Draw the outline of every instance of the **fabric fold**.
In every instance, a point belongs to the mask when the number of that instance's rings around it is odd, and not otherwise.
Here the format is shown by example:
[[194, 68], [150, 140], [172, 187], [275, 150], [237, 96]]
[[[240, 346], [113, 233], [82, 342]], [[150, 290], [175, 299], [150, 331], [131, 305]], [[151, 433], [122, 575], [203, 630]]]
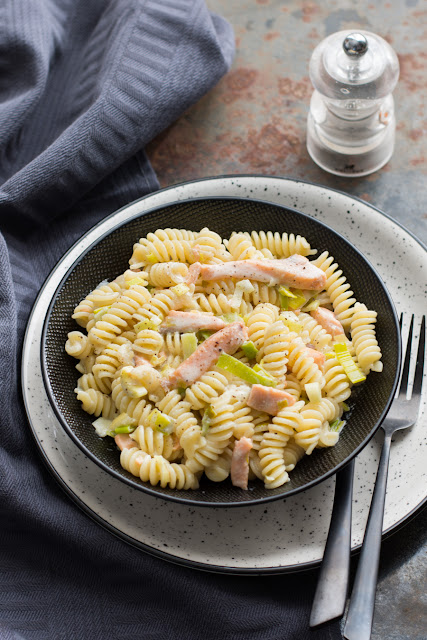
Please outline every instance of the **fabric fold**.
[[[208, 575], [161, 561], [126, 545], [83, 514], [65, 495], [43, 465], [25, 415], [20, 387], [19, 362], [23, 336], [31, 307], [46, 276], [69, 247], [92, 226], [127, 203], [158, 189], [158, 182], [143, 147], [218, 82], [231, 65], [234, 49], [233, 30], [225, 20], [210, 13], [202, 0], [12, 0], [0, 3], [0, 231], [0, 349], [0, 595], [0, 638], [15, 640], [119, 640], [131, 637], [162, 640], [239, 639], [309, 638], [308, 608], [314, 585], [314, 576], [291, 578], [248, 578]], [[340, 637], [336, 627], [312, 635], [320, 640]]]

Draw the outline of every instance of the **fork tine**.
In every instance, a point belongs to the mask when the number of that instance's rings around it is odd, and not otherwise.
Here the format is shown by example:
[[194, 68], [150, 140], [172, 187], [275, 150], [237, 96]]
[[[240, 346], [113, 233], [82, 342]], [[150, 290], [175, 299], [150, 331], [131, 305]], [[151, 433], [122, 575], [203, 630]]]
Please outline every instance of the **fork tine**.
[[414, 320], [414, 315], [412, 315], [411, 320], [408, 337], [405, 356], [404, 364], [401, 377], [400, 385], [400, 389], [398, 398], [402, 398], [402, 396], [406, 396], [407, 388], [408, 384], [409, 372], [411, 353], [411, 348], [413, 332]]
[[418, 346], [416, 366], [413, 386], [412, 397], [415, 395], [421, 395], [423, 376], [425, 345], [426, 321], [425, 315], [423, 316], [420, 330], [419, 342]]

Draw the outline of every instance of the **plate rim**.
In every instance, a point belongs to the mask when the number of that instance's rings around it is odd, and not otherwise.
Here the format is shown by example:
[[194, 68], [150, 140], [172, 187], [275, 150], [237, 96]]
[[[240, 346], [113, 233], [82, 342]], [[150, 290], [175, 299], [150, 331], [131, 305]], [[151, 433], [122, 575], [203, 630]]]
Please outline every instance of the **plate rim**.
[[[45, 453], [41, 444], [33, 429], [30, 430], [37, 445], [38, 453], [45, 467], [58, 484], [60, 488], [87, 517], [98, 524], [105, 530], [130, 546], [147, 553], [152, 556], [178, 566], [182, 566], [209, 573], [249, 576], [254, 577], [260, 575], [278, 575], [298, 573], [319, 568], [323, 559], [314, 560], [296, 565], [274, 566], [261, 568], [249, 567], [231, 567], [224, 565], [213, 565], [172, 555], [133, 538], [105, 520], [95, 512], [79, 498], [65, 482], [53, 466]], [[425, 501], [416, 506], [409, 514], [382, 533], [382, 540], [389, 538], [412, 521], [420, 513], [427, 507]], [[351, 548], [350, 553], [352, 557], [360, 552], [362, 546], [362, 542]]]
[[[395, 225], [414, 240], [427, 253], [427, 245], [400, 222], [374, 205], [358, 197], [337, 189], [312, 182], [287, 176], [281, 176], [258, 174], [229, 174], [203, 178], [179, 183], [165, 187], [160, 191], [168, 191], [178, 187], [206, 181], [232, 178], [236, 179], [245, 178], [267, 178], [280, 181], [306, 184], [317, 189], [334, 192], [349, 199], [358, 202], [385, 217], [390, 223]], [[32, 435], [37, 445], [38, 452], [47, 468], [61, 488], [84, 514], [120, 539], [124, 540], [124, 533], [109, 523], [96, 513], [78, 496], [74, 494], [53, 466], [48, 457], [35, 431], [28, 409], [26, 390], [23, 377], [21, 375], [21, 388], [29, 426]], [[179, 565], [211, 572], [239, 575], [260, 575], [293, 573], [302, 570], [314, 569], [320, 566], [322, 558], [298, 565], [288, 565], [272, 567], [273, 571], [268, 568], [249, 568], [249, 569], [199, 563], [200, 567], [196, 566], [194, 561], [172, 555], [172, 562]], [[420, 514], [427, 505], [427, 494], [410, 512], [405, 514], [382, 533], [382, 537], [386, 538], [398, 531]], [[50, 271], [37, 296], [30, 312], [22, 345], [21, 366], [22, 371], [24, 357], [29, 347], [29, 327], [39, 300], [43, 293], [46, 284], [55, 270], [56, 265]], [[133, 547], [169, 561], [164, 552], [156, 550], [148, 546], [143, 550], [139, 541], [130, 537], [129, 542]], [[64, 259], [90, 230], [81, 235], [78, 239], [63, 256]], [[132, 203], [128, 204], [103, 218], [101, 222], [104, 222]], [[143, 200], [159, 193], [158, 189], [138, 199]], [[361, 544], [352, 547], [352, 555], [360, 550]]]
[[[363, 450], [379, 429], [388, 412], [397, 389], [402, 353], [401, 333], [397, 330], [397, 365], [391, 392], [387, 401], [375, 425], [369, 433], [348, 457], [331, 470], [311, 481], [302, 488], [298, 487], [282, 494], [267, 495], [261, 498], [227, 502], [196, 501], [191, 498], [191, 492], [184, 492], [184, 496], [169, 494], [160, 494], [153, 487], [143, 485], [132, 478], [128, 478], [110, 467], [96, 456], [80, 440], [69, 426], [56, 402], [48, 374], [45, 347], [49, 322], [53, 308], [62, 287], [72, 272], [85, 256], [105, 238], [130, 222], [168, 207], [184, 203], [210, 200], [247, 201], [248, 198], [237, 196], [207, 196], [188, 198], [157, 206], [143, 212], [136, 213], [125, 220], [118, 223], [93, 240], [77, 257], [62, 276], [50, 301], [43, 323], [40, 347], [41, 368], [44, 386], [51, 407], [64, 430], [85, 455], [106, 472], [135, 489], [166, 500], [193, 507], [224, 508], [234, 508], [267, 504], [276, 500], [288, 498], [309, 489], [326, 480], [341, 470]], [[399, 321], [393, 299], [381, 276], [364, 254], [343, 235], [322, 221], [294, 208], [256, 198], [250, 198], [251, 202], [270, 205], [287, 212], [292, 212], [314, 221], [337, 236], [343, 242], [354, 250], [369, 267], [381, 285], [391, 308], [395, 327], [399, 328]], [[120, 212], [139, 202], [144, 198], [140, 198], [113, 213], [114, 217]], [[83, 237], [95, 231], [104, 219], [91, 228]], [[63, 263], [66, 253], [56, 265]], [[186, 493], [190, 494], [187, 498]]]

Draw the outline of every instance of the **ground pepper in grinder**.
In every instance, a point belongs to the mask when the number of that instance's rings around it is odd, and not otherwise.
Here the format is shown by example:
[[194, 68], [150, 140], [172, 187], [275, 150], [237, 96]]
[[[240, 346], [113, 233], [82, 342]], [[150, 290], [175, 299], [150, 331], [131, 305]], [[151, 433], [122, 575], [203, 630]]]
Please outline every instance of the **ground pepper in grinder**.
[[378, 35], [365, 31], [354, 32], [340, 31], [329, 36], [318, 45], [312, 55], [309, 67], [310, 78], [315, 89], [311, 99], [307, 128], [307, 149], [313, 160], [322, 168], [331, 173], [342, 176], [355, 177], [367, 175], [379, 169], [388, 162], [393, 153], [395, 134], [394, 102], [392, 93], [399, 77], [399, 64], [396, 54], [386, 41]]

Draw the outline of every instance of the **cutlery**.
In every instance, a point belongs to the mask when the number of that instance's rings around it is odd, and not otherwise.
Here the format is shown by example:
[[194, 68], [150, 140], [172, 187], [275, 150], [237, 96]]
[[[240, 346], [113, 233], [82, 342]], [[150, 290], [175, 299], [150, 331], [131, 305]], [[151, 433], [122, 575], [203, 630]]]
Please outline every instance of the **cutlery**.
[[333, 507], [328, 535], [326, 543], [310, 618], [310, 627], [314, 627], [343, 615], [347, 596], [350, 565], [352, 499], [354, 467], [354, 459], [336, 474], [336, 481]]
[[343, 634], [347, 640], [369, 640], [371, 634], [380, 552], [387, 479], [391, 440], [394, 433], [398, 430], [405, 429], [414, 425], [418, 416], [421, 399], [423, 377], [426, 323], [425, 315], [422, 320], [416, 361], [412, 395], [408, 398], [410, 389], [409, 376], [414, 323], [414, 317], [412, 315], [399, 394], [393, 401], [387, 417], [382, 426], [385, 436], [365, 534]]

